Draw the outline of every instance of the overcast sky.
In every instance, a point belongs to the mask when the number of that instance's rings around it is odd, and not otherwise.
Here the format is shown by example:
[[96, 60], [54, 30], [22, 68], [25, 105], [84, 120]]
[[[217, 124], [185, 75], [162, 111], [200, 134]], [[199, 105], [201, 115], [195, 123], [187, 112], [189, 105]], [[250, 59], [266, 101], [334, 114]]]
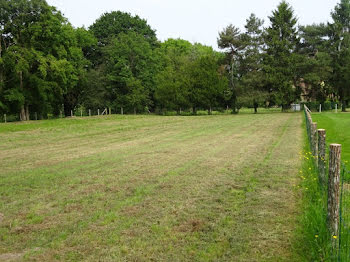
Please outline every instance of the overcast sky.
[[[57, 7], [69, 20], [76, 27], [80, 27], [84, 25], [87, 29], [102, 13], [118, 10], [131, 13], [133, 15], [137, 14], [142, 18], [146, 19], [152, 28], [156, 30], [158, 38], [163, 41], [168, 38], [180, 38], [212, 46], [216, 49], [218, 32], [231, 23], [239, 28], [243, 29], [246, 20], [251, 13], [255, 13], [259, 18], [265, 19], [265, 26], [268, 26], [268, 18], [281, 0], [168, 0], [70, 0], [46, 0], [49, 4]], [[289, 0], [301, 25], [330, 21], [330, 12], [340, 0]]]

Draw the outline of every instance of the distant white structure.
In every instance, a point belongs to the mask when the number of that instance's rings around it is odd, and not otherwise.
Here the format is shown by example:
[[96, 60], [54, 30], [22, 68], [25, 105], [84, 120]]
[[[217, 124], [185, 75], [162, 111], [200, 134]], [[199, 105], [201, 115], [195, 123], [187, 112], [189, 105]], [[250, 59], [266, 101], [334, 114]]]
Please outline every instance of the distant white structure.
[[301, 105], [299, 104], [292, 104], [291, 106], [291, 110], [294, 111], [301, 111]]

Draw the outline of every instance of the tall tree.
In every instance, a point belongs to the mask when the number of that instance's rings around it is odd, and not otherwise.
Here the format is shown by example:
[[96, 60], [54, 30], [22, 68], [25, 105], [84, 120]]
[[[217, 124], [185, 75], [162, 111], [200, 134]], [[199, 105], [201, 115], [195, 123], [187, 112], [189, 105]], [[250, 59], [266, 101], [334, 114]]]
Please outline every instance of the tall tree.
[[102, 48], [110, 44], [113, 39], [117, 38], [120, 33], [127, 34], [131, 32], [138, 34], [144, 38], [150, 45], [153, 49], [158, 47], [158, 42], [155, 30], [152, 29], [145, 19], [143, 19], [138, 16], [133, 16], [129, 13], [118, 11], [114, 11], [107, 13], [105, 13], [98, 18], [89, 28], [89, 29], [98, 40], [98, 48], [92, 54], [90, 58], [93, 64], [97, 66], [104, 63], [105, 59]]
[[299, 30], [301, 41], [298, 52], [303, 56], [303, 63], [299, 63], [299, 69], [301, 73], [303, 82], [302, 91], [305, 100], [313, 101], [314, 100], [324, 103], [333, 92], [331, 80], [332, 70], [331, 56], [329, 51], [331, 46], [329, 39], [329, 29], [327, 25], [323, 24], [311, 24], [313, 25], [301, 26]]
[[219, 106], [218, 102], [222, 100], [225, 88], [227, 88], [228, 83], [226, 75], [221, 71], [219, 66], [220, 56], [210, 47], [203, 46], [196, 44], [193, 49], [192, 60], [187, 71], [189, 74], [190, 83], [189, 88], [189, 98], [193, 109], [193, 113], [196, 114], [196, 110], [198, 107], [208, 109], [208, 114], [212, 114], [212, 108]]
[[96, 20], [93, 25], [90, 26], [90, 29], [102, 45], [108, 44], [109, 41], [117, 36], [121, 33], [125, 33], [134, 32], [144, 36], [145, 39], [152, 45], [156, 45], [158, 41], [156, 37], [155, 31], [148, 25], [146, 20], [142, 19], [138, 16], [132, 16], [131, 14], [119, 11], [113, 11], [109, 13], [104, 13], [101, 17]]
[[251, 14], [249, 18], [246, 21], [245, 32], [242, 36], [242, 40], [244, 41], [244, 47], [242, 53], [239, 71], [240, 78], [238, 92], [238, 105], [241, 106], [254, 107], [254, 112], [257, 113], [257, 109], [266, 102], [267, 98], [265, 75], [262, 71], [263, 45], [263, 28], [262, 28], [264, 21], [256, 17], [255, 14]]
[[71, 90], [76, 87], [83, 76], [85, 66], [87, 62], [78, 43], [75, 31], [63, 16], [55, 8], [48, 5], [45, 0], [15, 0], [0, 2], [0, 71], [0, 76], [1, 87], [0, 94], [4, 99], [6, 106], [5, 110], [20, 111], [20, 119], [29, 120], [30, 110], [35, 110], [42, 114], [55, 113], [59, 111], [64, 100], [64, 96]]
[[121, 33], [108, 45], [102, 50], [106, 59], [105, 67], [105, 71], [107, 78], [107, 86], [109, 96], [106, 102], [109, 103], [109, 106], [117, 107], [121, 106], [133, 111], [143, 111], [146, 106], [148, 107], [152, 106], [151, 99], [150, 99], [154, 92], [154, 77], [157, 71], [157, 61], [150, 44], [143, 36], [134, 32], [126, 33]]
[[239, 61], [241, 56], [241, 52], [244, 47], [244, 41], [242, 40], [242, 36], [239, 29], [231, 24], [225, 28], [220, 32], [219, 31], [219, 36], [217, 40], [219, 48], [224, 50], [227, 56], [226, 67], [228, 70], [228, 76], [230, 80], [228, 88], [226, 91], [226, 95], [229, 99], [234, 113], [236, 112], [237, 104], [236, 106], [237, 94], [237, 90], [236, 84], [238, 76], [239, 77], [238, 73]]
[[346, 111], [346, 102], [350, 95], [350, 28], [350, 0], [341, 0], [341, 2], [337, 5], [332, 13], [333, 23], [329, 24], [330, 30], [330, 40], [332, 44], [332, 59], [333, 75], [332, 82], [337, 92], [337, 94], [342, 104], [342, 111]]
[[147, 107], [153, 106], [154, 86], [154, 80], [157, 70], [157, 52], [155, 51], [159, 45], [155, 32], [148, 24], [146, 20], [142, 19], [138, 16], [132, 16], [128, 13], [117, 11], [103, 14], [89, 29], [98, 40], [98, 44], [97, 48], [90, 57], [93, 67], [94, 75], [99, 76], [100, 82], [99, 86], [91, 85], [88, 89], [87, 94], [92, 94], [99, 90], [95, 99], [89, 101], [94, 104], [103, 104], [113, 107], [125, 107], [126, 110], [133, 111], [142, 111]]
[[161, 44], [161, 48], [159, 50], [161, 57], [161, 68], [155, 78], [156, 82], [155, 99], [156, 105], [161, 111], [166, 110], [176, 110], [178, 115], [182, 109], [190, 107], [189, 94], [189, 75], [187, 70], [189, 67], [191, 50], [193, 48], [191, 43], [185, 40], [179, 39], [169, 39]]
[[296, 27], [297, 21], [294, 15], [294, 12], [287, 2], [282, 1], [269, 18], [271, 25], [266, 30], [265, 38], [266, 50], [266, 54], [264, 57], [264, 71], [266, 75], [271, 94], [275, 103], [282, 105], [282, 110], [288, 109], [291, 103], [299, 98], [300, 91], [297, 87], [298, 87], [300, 79], [297, 74], [298, 62], [297, 47], [299, 43], [299, 40]]

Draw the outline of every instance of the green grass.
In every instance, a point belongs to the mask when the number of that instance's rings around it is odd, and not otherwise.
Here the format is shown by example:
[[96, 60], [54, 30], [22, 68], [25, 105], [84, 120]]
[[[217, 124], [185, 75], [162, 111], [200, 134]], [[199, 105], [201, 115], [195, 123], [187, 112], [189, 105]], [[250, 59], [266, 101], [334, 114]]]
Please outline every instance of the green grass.
[[337, 143], [342, 145], [342, 162], [350, 162], [350, 131], [349, 126], [350, 128], [350, 113], [333, 113], [313, 113], [312, 115], [313, 121], [317, 123], [318, 128], [326, 129], [326, 141], [328, 145], [332, 143]]
[[67, 261], [301, 261], [294, 246], [297, 225], [298, 199], [294, 190], [300, 165], [298, 154], [302, 144], [301, 114], [265, 114], [224, 115], [189, 117], [133, 116], [116, 116], [64, 119], [18, 123], [0, 124], [1, 149], [0, 154], [0, 261], [12, 259], [46, 261], [58, 260]]
[[297, 187], [297, 191], [301, 196], [301, 207], [302, 211], [300, 217], [301, 231], [297, 233], [301, 236], [300, 247], [304, 255], [304, 261], [331, 261], [332, 257], [332, 252], [330, 238], [327, 226], [327, 193], [325, 185], [321, 181], [319, 177], [317, 168], [315, 165], [315, 160], [310, 151], [310, 146], [306, 132], [306, 128], [305, 124], [303, 126], [305, 130], [304, 135], [304, 145], [303, 150], [300, 154], [300, 158], [302, 161], [302, 165], [299, 172], [300, 182]]
[[[328, 112], [326, 113], [313, 113], [312, 116], [313, 121], [316, 122], [318, 127], [326, 130], [326, 141], [328, 146], [332, 143], [342, 144], [342, 153], [341, 157], [344, 164], [341, 176], [342, 181], [343, 179], [343, 198], [341, 202], [342, 211], [341, 216], [342, 221], [340, 238], [341, 242], [341, 247], [340, 251], [332, 251], [338, 253], [341, 261], [350, 261], [350, 195], [350, 189], [349, 185], [350, 179], [349, 165], [350, 157], [350, 133], [349, 129], [350, 123], [350, 113], [340, 113]], [[319, 192], [313, 194], [316, 196], [321, 195], [322, 197], [325, 208], [327, 205], [327, 193], [319, 186]], [[326, 210], [324, 210], [316, 216], [321, 217], [322, 212], [324, 221], [326, 217]], [[323, 242], [324, 250], [329, 250], [329, 246], [327, 246], [327, 241]], [[331, 257], [331, 252], [329, 251], [328, 258], [330, 261]], [[329, 235], [326, 239], [329, 244]], [[326, 220], [322, 223], [326, 225]]]

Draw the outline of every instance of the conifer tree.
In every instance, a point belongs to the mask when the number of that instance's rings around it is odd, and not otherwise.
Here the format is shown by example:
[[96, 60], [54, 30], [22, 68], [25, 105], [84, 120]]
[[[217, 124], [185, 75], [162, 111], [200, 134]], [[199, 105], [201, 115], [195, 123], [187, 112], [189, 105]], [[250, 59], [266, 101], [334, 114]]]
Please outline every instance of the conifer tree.
[[269, 17], [271, 24], [267, 29], [265, 36], [266, 52], [264, 59], [264, 71], [266, 75], [270, 93], [271, 93], [273, 99], [276, 104], [282, 105], [282, 110], [288, 109], [291, 103], [297, 99], [299, 95], [298, 89], [296, 87], [298, 81], [296, 61], [298, 61], [297, 48], [299, 42], [296, 25], [297, 24], [297, 20], [292, 9], [287, 2], [283, 1], [278, 5], [276, 10], [273, 11], [272, 16]]
[[342, 111], [346, 111], [346, 102], [350, 95], [350, 27], [350, 0], [341, 0], [341, 2], [337, 5], [332, 13], [333, 23], [329, 24], [330, 30], [330, 37], [332, 56], [332, 61], [333, 73], [332, 82], [338, 96], [342, 104]]

